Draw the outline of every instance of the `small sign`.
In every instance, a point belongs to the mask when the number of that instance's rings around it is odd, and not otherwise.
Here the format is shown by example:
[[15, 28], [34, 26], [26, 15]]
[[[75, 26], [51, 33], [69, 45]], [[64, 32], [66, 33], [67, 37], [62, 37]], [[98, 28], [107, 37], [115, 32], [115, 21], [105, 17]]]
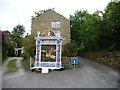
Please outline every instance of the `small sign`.
[[49, 44], [47, 45], [52, 44], [56, 44], [56, 40], [42, 40], [41, 44]]
[[40, 61], [40, 66], [43, 67], [55, 67], [55, 63], [50, 63], [52, 62], [48, 63], [50, 62], [43, 62], [41, 63]]
[[77, 57], [73, 57], [71, 60], [71, 64], [78, 64], [78, 58]]

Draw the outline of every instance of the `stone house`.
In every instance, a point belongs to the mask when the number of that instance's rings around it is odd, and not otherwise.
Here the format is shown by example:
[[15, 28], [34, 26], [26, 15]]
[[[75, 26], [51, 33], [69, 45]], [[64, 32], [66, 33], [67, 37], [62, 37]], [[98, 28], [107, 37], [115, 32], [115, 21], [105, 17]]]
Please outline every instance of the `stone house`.
[[31, 30], [31, 34], [35, 36], [37, 36], [37, 31], [40, 31], [42, 33], [48, 31], [54, 32], [55, 33], [59, 31], [61, 32], [61, 36], [63, 37], [63, 44], [69, 43], [70, 41], [70, 21], [66, 18], [58, 13], [51, 9], [48, 10], [43, 13], [43, 14], [32, 20]]

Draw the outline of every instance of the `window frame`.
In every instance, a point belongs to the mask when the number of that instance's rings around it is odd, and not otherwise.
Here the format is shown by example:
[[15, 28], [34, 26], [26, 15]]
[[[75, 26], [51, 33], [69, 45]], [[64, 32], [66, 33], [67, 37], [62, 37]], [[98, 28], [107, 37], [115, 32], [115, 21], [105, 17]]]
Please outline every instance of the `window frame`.
[[54, 29], [60, 29], [61, 25], [61, 23], [58, 19], [57, 21], [52, 21], [51, 23], [51, 27]]

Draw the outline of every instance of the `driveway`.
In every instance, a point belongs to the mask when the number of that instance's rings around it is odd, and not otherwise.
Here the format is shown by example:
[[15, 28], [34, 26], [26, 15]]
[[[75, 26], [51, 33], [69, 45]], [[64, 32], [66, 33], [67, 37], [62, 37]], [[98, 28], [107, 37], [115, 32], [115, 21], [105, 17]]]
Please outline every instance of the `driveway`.
[[[112, 69], [108, 67], [91, 61], [87, 59], [81, 58], [79, 58], [80, 66], [79, 68], [73, 70], [55, 71], [50, 72], [47, 74], [36, 73], [28, 71], [24, 72], [23, 70], [14, 76], [16, 74], [12, 73], [14, 74], [7, 73], [4, 73], [3, 77], [3, 81], [2, 84], [3, 88], [117, 88], [118, 86], [118, 73], [117, 71]], [[12, 76], [13, 74], [13, 78]]]
[[[20, 76], [25, 74], [24, 69], [23, 69], [21, 64], [21, 60], [23, 60], [23, 58], [21, 57], [11, 57], [13, 58], [9, 58], [3, 63], [2, 68], [2, 75], [3, 77], [2, 78], [3, 80], [10, 79]], [[14, 60], [14, 59], [18, 60], [16, 62], [16, 64], [18, 71], [13, 73], [9, 73], [7, 68], [7, 64], [12, 60]]]

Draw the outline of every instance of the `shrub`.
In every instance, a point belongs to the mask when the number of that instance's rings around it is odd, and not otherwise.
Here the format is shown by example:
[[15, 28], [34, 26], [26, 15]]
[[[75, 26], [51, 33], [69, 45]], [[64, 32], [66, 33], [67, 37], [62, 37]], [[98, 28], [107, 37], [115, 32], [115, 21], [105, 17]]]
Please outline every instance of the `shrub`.
[[25, 70], [29, 70], [30, 66], [29, 67], [30, 63], [29, 65], [30, 61], [25, 59], [23, 60], [22, 61], [22, 65]]
[[16, 72], [17, 70], [16, 63], [16, 59], [12, 60], [8, 63], [8, 71], [11, 72]]
[[23, 51], [22, 55], [24, 59], [29, 59], [29, 57], [34, 57], [35, 55], [35, 44], [36, 46], [34, 36], [30, 35], [26, 37], [25, 37], [23, 41], [24, 53]]
[[62, 52], [62, 56], [72, 57], [76, 57], [77, 55], [78, 50], [78, 46], [77, 46], [76, 42], [72, 42], [65, 44], [63, 47]]

